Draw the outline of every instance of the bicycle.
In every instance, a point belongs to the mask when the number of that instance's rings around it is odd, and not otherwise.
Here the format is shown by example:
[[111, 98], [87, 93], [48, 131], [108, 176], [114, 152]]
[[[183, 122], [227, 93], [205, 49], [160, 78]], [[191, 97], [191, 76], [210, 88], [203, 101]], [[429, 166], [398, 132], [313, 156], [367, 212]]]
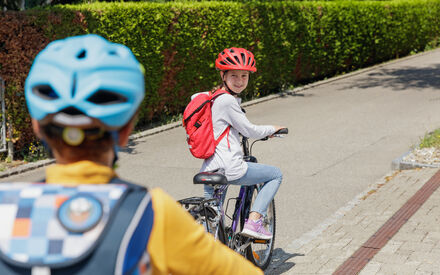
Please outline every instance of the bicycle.
[[[203, 197], [192, 197], [179, 200], [179, 202], [194, 218], [197, 222], [205, 227], [206, 231], [214, 235], [215, 238], [237, 252], [244, 256], [254, 264], [264, 270], [267, 268], [271, 261], [275, 237], [276, 224], [275, 205], [274, 199], [270, 204], [267, 211], [267, 215], [264, 218], [264, 225], [273, 235], [272, 239], [266, 240], [253, 239], [240, 234], [243, 228], [246, 219], [249, 215], [251, 206], [263, 184], [251, 186], [241, 186], [239, 192], [238, 197], [228, 198], [225, 211], [223, 207], [228, 187], [228, 181], [221, 171], [215, 171], [213, 172], [202, 172], [195, 175], [193, 179], [193, 184], [211, 184], [214, 188], [214, 193], [213, 198], [207, 199]], [[268, 137], [254, 141], [249, 148], [249, 138], [242, 136], [242, 145], [244, 156], [244, 160], [250, 162], [257, 162], [257, 158], [252, 155], [252, 148], [255, 142], [268, 140]], [[232, 217], [227, 214], [230, 201], [235, 200], [235, 205]], [[288, 129], [286, 128], [276, 132], [274, 136], [280, 137], [288, 133]], [[231, 221], [226, 223], [226, 217]]]

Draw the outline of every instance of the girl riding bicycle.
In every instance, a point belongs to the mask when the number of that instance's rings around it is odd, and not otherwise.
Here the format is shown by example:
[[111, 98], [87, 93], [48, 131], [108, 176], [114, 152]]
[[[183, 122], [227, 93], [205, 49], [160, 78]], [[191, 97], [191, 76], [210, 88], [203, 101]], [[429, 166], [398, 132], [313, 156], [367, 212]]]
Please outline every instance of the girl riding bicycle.
[[[215, 88], [214, 92], [220, 89], [225, 90], [227, 93], [217, 98], [212, 105], [212, 117], [214, 136], [217, 140], [225, 130], [229, 132], [220, 142], [216, 148], [214, 155], [204, 161], [201, 170], [202, 172], [220, 170], [224, 171], [229, 184], [238, 185], [253, 185], [264, 183], [263, 187], [258, 194], [252, 207], [251, 212], [243, 228], [242, 235], [258, 239], [271, 239], [273, 234], [264, 228], [262, 218], [265, 214], [270, 203], [273, 199], [282, 181], [282, 173], [277, 167], [256, 163], [247, 162], [243, 160], [243, 154], [240, 144], [240, 135], [255, 139], [260, 139], [272, 135], [279, 130], [286, 127], [263, 125], [254, 125], [248, 119], [240, 106], [241, 100], [238, 96], [247, 86], [251, 72], [256, 72], [255, 60], [252, 53], [242, 48], [228, 48], [220, 52], [215, 62], [216, 69], [220, 71], [222, 83], [219, 87]], [[205, 197], [210, 198], [213, 193], [213, 187], [209, 185], [204, 185]]]

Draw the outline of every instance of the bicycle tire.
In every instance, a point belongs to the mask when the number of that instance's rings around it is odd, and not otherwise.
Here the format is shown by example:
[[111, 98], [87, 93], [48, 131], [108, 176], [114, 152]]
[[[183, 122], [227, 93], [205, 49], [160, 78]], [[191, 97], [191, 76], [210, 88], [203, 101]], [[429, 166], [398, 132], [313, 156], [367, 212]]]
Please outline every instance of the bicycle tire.
[[[267, 212], [267, 215], [264, 220], [268, 230], [272, 232], [273, 236], [271, 240], [266, 241], [265, 243], [261, 243], [253, 242], [246, 248], [245, 253], [245, 257], [250, 261], [256, 266], [263, 270], [265, 270], [269, 265], [271, 261], [272, 257], [275, 239], [276, 227], [276, 221], [275, 202], [273, 199], [269, 205]], [[254, 201], [257, 193], [260, 189], [259, 185], [253, 193], [252, 198], [252, 204]], [[243, 228], [245, 222], [241, 222], [241, 227]]]

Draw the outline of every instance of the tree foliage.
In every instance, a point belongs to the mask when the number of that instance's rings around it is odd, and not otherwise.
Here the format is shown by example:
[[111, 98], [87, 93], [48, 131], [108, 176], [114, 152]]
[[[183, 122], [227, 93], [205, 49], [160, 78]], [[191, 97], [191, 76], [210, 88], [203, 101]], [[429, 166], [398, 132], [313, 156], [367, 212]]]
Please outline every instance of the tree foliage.
[[146, 69], [146, 97], [142, 105], [139, 120], [141, 126], [163, 120], [182, 111], [193, 93], [210, 89], [220, 81], [214, 66], [214, 61], [219, 51], [231, 46], [247, 48], [255, 54], [258, 71], [252, 75], [246, 98], [255, 98], [296, 85], [350, 71], [422, 50], [433, 41], [437, 41], [440, 30], [440, 0], [395, 1], [322, 1], [231, 2], [107, 3], [72, 5], [61, 5], [36, 9], [25, 12], [5, 12], [0, 15], [0, 75], [6, 80], [8, 113], [14, 123], [14, 137], [18, 147], [33, 140], [23, 95], [24, 79], [37, 52], [53, 40], [84, 33], [97, 33], [112, 41], [128, 45]]

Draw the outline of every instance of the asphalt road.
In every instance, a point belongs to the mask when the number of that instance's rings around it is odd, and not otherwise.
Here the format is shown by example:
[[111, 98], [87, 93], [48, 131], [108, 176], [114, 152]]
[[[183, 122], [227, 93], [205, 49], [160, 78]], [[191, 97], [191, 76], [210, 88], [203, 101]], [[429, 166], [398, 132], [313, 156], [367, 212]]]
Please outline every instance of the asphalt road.
[[[283, 139], [274, 139], [254, 145], [254, 153], [260, 162], [280, 167], [284, 175], [283, 183], [276, 197], [277, 219], [276, 247], [280, 251], [294, 240], [320, 223], [370, 185], [391, 171], [391, 161], [409, 150], [426, 133], [440, 127], [440, 49], [428, 53], [378, 66], [363, 72], [333, 80], [303, 91], [296, 95], [289, 95], [247, 107], [247, 116], [253, 123], [284, 125], [289, 128], [289, 135]], [[186, 146], [184, 129], [180, 127], [157, 134], [135, 140], [120, 155], [119, 175], [126, 179], [153, 187], [161, 187], [177, 199], [202, 193], [202, 187], [192, 185], [192, 177], [199, 169], [201, 162], [191, 156]], [[5, 181], [31, 181], [41, 178], [42, 168], [31, 172], [0, 180]]]

